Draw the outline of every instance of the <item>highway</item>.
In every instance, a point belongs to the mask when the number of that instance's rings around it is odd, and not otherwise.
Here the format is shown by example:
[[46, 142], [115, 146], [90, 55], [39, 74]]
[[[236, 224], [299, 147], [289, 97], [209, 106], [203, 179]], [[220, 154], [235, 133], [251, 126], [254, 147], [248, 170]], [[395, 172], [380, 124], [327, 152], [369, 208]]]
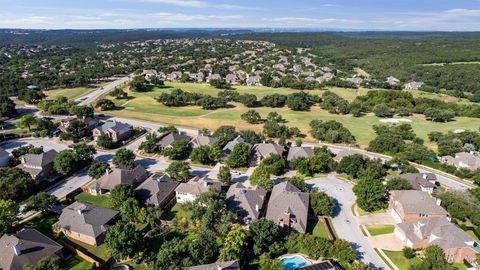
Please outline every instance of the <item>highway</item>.
[[90, 105], [97, 99], [102, 95], [113, 89], [118, 86], [127, 81], [130, 79], [131, 75], [129, 75], [122, 77], [118, 78], [114, 81], [113, 81], [106, 85], [97, 89], [97, 90], [76, 99], [75, 101], [80, 105]]

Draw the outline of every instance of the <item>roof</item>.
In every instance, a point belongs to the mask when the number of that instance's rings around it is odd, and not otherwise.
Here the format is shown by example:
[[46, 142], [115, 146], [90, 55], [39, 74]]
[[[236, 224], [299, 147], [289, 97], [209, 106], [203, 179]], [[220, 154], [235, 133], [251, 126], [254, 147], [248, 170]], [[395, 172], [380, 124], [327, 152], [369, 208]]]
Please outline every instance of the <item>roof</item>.
[[175, 189], [177, 192], [190, 194], [197, 195], [208, 192], [209, 191], [213, 189], [218, 190], [221, 188], [221, 183], [212, 179], [208, 178], [207, 176], [201, 177], [196, 176], [186, 183], [182, 183]]
[[425, 220], [401, 223], [396, 225], [399, 229], [405, 233], [406, 238], [413, 242], [414, 244], [422, 241], [427, 238], [429, 245], [438, 245], [445, 251], [452, 248], [459, 248], [473, 246], [475, 240], [465, 232], [450, 222], [445, 218], [431, 218]]
[[313, 156], [314, 152], [314, 149], [311, 147], [291, 147], [289, 150], [288, 157], [287, 155], [287, 160], [290, 161], [300, 157], [310, 158], [309, 157]]
[[204, 146], [212, 144], [217, 142], [218, 140], [219, 139], [214, 137], [208, 136], [198, 136], [196, 137], [190, 141], [190, 143], [197, 147], [200, 146]]
[[369, 157], [356, 151], [349, 149], [347, 150], [343, 150], [339, 152], [338, 152], [334, 158], [335, 161], [340, 161], [345, 157], [353, 155], [360, 155], [364, 157], [365, 158], [369, 158]]
[[325, 261], [317, 263], [316, 263], [309, 265], [304, 266], [296, 269], [301, 270], [334, 270], [339, 269], [330, 261]]
[[262, 156], [260, 157], [266, 158], [270, 157], [272, 155], [282, 155], [284, 148], [281, 146], [277, 144], [269, 143], [259, 143], [261, 144], [256, 144], [253, 146], [253, 150], [257, 156]]
[[292, 228], [300, 232], [305, 232], [307, 224], [309, 204], [309, 194], [302, 192], [297, 188], [288, 182], [282, 182], [273, 187], [267, 209], [266, 218], [275, 222], [276, 224], [282, 218], [284, 214], [288, 212], [294, 217], [294, 221], [292, 225]]
[[49, 164], [53, 163], [55, 157], [58, 153], [56, 150], [52, 149], [48, 151], [40, 154], [28, 154], [24, 155], [23, 160], [24, 158], [24, 163], [31, 166], [39, 167], [43, 167]]
[[137, 165], [134, 169], [122, 168], [114, 168], [112, 172], [107, 172], [99, 179], [95, 182], [101, 187], [99, 188], [107, 190], [112, 190], [116, 186], [120, 184], [127, 184], [134, 185], [140, 181], [144, 180], [148, 176], [148, 172], [142, 165]]
[[226, 195], [226, 199], [227, 207], [236, 212], [242, 219], [255, 220], [260, 218], [260, 214], [266, 197], [266, 192], [263, 188], [259, 187], [253, 188], [247, 188], [239, 182], [230, 186], [228, 190]]
[[230, 153], [233, 149], [235, 145], [239, 143], [243, 143], [247, 145], [250, 149], [252, 146], [252, 145], [246, 142], [245, 141], [239, 134], [236, 138], [229, 142], [224, 146], [223, 150], [226, 154], [230, 154]]
[[141, 200], [147, 205], [159, 205], [167, 199], [172, 192], [175, 192], [175, 188], [179, 185], [179, 182], [172, 180], [168, 175], [164, 174], [154, 174], [137, 187], [137, 197]]
[[240, 266], [238, 262], [239, 261], [229, 261], [227, 262], [222, 262], [209, 264], [197, 266], [187, 267], [184, 268], [184, 270], [241, 270]]
[[390, 192], [394, 200], [400, 204], [405, 214], [418, 214], [441, 215], [448, 215], [448, 212], [444, 209], [437, 203], [437, 199], [429, 195], [428, 193], [417, 190], [395, 190]]
[[129, 132], [131, 128], [131, 126], [125, 123], [118, 122], [114, 121], [109, 121], [111, 122], [107, 122], [100, 126], [95, 129], [97, 129], [101, 132], [104, 133], [110, 130], [111, 130], [119, 134], [123, 134]]
[[63, 209], [58, 221], [54, 224], [66, 230], [90, 236], [96, 238], [108, 230], [107, 224], [118, 215], [119, 212], [107, 208], [96, 206], [86, 203], [77, 201]]
[[5, 157], [10, 156], [9, 152], [8, 152], [5, 150], [1, 148], [0, 149], [0, 158], [1, 158]]
[[399, 178], [403, 179], [409, 182], [413, 188], [417, 190], [421, 190], [422, 186], [424, 188], [435, 188], [438, 186], [434, 183], [436, 183], [437, 179], [436, 175], [432, 173], [408, 173], [404, 174], [400, 174], [396, 176], [391, 176], [387, 177], [388, 179]]
[[184, 134], [171, 132], [161, 138], [157, 144], [159, 146], [163, 148], [169, 146], [173, 143], [177, 141], [185, 140], [189, 140], [189, 138], [188, 136]]
[[[0, 239], [0, 269], [22, 269], [24, 265], [30, 264], [31, 265], [35, 265], [40, 260], [44, 258], [53, 256], [64, 247], [62, 246], [35, 229], [22, 229], [15, 234], [9, 235], [5, 234]], [[15, 246], [19, 247], [20, 255], [15, 254]]]

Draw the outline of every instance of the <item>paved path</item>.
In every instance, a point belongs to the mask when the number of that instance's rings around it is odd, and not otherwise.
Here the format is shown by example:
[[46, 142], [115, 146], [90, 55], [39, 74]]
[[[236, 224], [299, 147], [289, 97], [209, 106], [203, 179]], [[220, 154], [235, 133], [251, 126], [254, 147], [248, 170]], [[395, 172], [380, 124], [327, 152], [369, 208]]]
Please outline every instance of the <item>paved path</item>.
[[352, 190], [353, 185], [349, 182], [343, 181], [331, 175], [324, 178], [320, 178], [307, 181], [307, 184], [317, 187], [335, 199], [335, 205], [334, 214], [332, 218], [333, 225], [339, 237], [348, 241], [350, 241], [357, 252], [358, 258], [377, 269], [389, 269], [383, 261], [377, 254], [362, 233], [351, 210], [355, 202], [355, 196]]
[[101, 87], [94, 91], [88, 94], [78, 98], [75, 101], [80, 105], [89, 105], [91, 104], [98, 98], [102, 95], [113, 89], [123, 83], [130, 79], [131, 75], [129, 75], [122, 77], [118, 78], [114, 81], [102, 87]]

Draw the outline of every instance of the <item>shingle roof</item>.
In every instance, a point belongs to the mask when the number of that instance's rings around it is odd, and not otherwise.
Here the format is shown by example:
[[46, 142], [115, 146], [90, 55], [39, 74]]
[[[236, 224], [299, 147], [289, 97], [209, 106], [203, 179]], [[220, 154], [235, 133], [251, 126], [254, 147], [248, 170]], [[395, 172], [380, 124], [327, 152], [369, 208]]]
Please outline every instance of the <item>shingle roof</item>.
[[291, 147], [289, 150], [288, 157], [287, 155], [287, 160], [290, 161], [300, 157], [310, 158], [309, 157], [313, 156], [314, 152], [314, 149], [311, 147]]
[[234, 139], [226, 144], [223, 149], [223, 150], [226, 154], [230, 154], [230, 153], [233, 149], [235, 145], [239, 143], [243, 143], [247, 145], [250, 148], [252, 148], [252, 145], [248, 143], [239, 135]]
[[282, 155], [284, 148], [281, 146], [277, 144], [269, 143], [262, 143], [258, 144], [253, 145], [253, 151], [255, 152], [257, 156], [262, 156], [260, 157], [266, 158], [270, 157], [272, 155]]
[[138, 164], [134, 169], [122, 168], [114, 168], [113, 171], [105, 174], [99, 179], [98, 178], [97, 183], [101, 189], [112, 190], [116, 185], [123, 184], [128, 184], [133, 185], [145, 179], [148, 175], [148, 171], [146, 171], [144, 167]]
[[433, 215], [437, 214], [442, 215], [448, 215], [448, 212], [439, 205], [437, 203], [437, 199], [429, 195], [428, 193], [417, 190], [395, 190], [390, 192], [396, 202], [400, 203], [404, 213], [407, 214], [426, 214]]
[[4, 149], [0, 148], [0, 158], [7, 156], [11, 155], [6, 151]]
[[226, 197], [227, 206], [232, 210], [236, 212], [242, 219], [255, 220], [259, 218], [266, 196], [266, 192], [263, 188], [259, 187], [253, 188], [247, 188], [240, 183], [235, 184], [231, 185], [227, 192]]
[[229, 261], [227, 262], [223, 262], [210, 264], [197, 266], [187, 267], [184, 268], [184, 270], [241, 270], [240, 266], [238, 262], [239, 261]]
[[166, 199], [167, 199], [172, 192], [175, 192], [175, 188], [179, 185], [179, 182], [172, 180], [168, 175], [164, 174], [154, 174], [137, 187], [137, 196], [147, 205], [154, 205], [158, 206]]
[[95, 238], [107, 231], [108, 227], [105, 225], [117, 216], [118, 212], [114, 210], [81, 202], [75, 202], [63, 209], [58, 221], [56, 224], [60, 227], [70, 231], [90, 236]]
[[187, 135], [179, 133], [170, 133], [161, 138], [159, 142], [157, 142], [157, 145], [163, 148], [164, 147], [170, 146], [173, 143], [177, 141], [185, 140], [189, 140], [189, 138]]
[[189, 142], [195, 146], [204, 146], [212, 144], [217, 142], [218, 140], [219, 139], [214, 137], [208, 136], [198, 136], [196, 137]]
[[408, 173], [404, 174], [400, 174], [396, 176], [391, 176], [387, 177], [388, 179], [399, 178], [403, 179], [407, 181], [411, 184], [414, 189], [419, 190], [423, 187], [428, 188], [434, 188], [438, 187], [434, 184], [437, 180], [436, 175], [432, 173]]
[[48, 151], [40, 154], [27, 154], [24, 156], [25, 164], [27, 164], [31, 166], [42, 167], [51, 163], [52, 163], [55, 157], [58, 153], [56, 150], [52, 149]]
[[131, 127], [131, 126], [125, 123], [124, 123], [113, 121], [109, 122], [107, 122], [97, 128], [100, 132], [104, 133], [111, 129], [117, 133], [122, 134], [127, 132], [130, 131]]
[[175, 189], [177, 192], [197, 195], [208, 192], [209, 191], [213, 189], [217, 189], [217, 190], [221, 188], [221, 183], [205, 176], [206, 177], [200, 177], [196, 176], [186, 183], [182, 183]]
[[308, 218], [309, 200], [309, 194], [302, 192], [297, 188], [288, 182], [281, 182], [273, 187], [267, 209], [266, 218], [275, 222], [276, 224], [284, 216], [286, 212], [290, 213], [295, 221], [291, 225], [292, 228], [300, 232], [305, 232]]
[[429, 245], [438, 245], [445, 251], [451, 248], [459, 248], [472, 246], [475, 240], [465, 232], [450, 222], [445, 218], [431, 218], [426, 220], [401, 223], [397, 224], [398, 228], [403, 231], [408, 239], [414, 243], [420, 242], [428, 238]]
[[[3, 235], [0, 239], [0, 269], [8, 270], [11, 269], [22, 269], [24, 265], [28, 264], [33, 265], [43, 258], [54, 256], [56, 252], [60, 251], [63, 247], [51, 239], [34, 229], [23, 229], [12, 235]], [[19, 246], [20, 253], [19, 255], [15, 255], [15, 246]]]

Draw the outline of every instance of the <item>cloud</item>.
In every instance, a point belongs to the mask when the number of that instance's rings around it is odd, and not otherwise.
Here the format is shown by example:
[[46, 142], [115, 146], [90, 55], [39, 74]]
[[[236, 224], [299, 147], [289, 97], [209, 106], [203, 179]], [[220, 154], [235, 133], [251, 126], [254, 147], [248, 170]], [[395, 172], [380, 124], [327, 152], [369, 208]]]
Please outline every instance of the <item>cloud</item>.
[[170, 22], [196, 21], [200, 21], [223, 20], [234, 20], [241, 19], [244, 17], [240, 15], [199, 15], [201, 14], [193, 15], [189, 15], [181, 13], [170, 13], [163, 12], [159, 13], [149, 14], [153, 17], [158, 20]]
[[204, 8], [208, 6], [208, 3], [202, 1], [194, 0], [141, 0], [144, 2], [159, 3], [166, 4], [183, 7], [202, 8]]

